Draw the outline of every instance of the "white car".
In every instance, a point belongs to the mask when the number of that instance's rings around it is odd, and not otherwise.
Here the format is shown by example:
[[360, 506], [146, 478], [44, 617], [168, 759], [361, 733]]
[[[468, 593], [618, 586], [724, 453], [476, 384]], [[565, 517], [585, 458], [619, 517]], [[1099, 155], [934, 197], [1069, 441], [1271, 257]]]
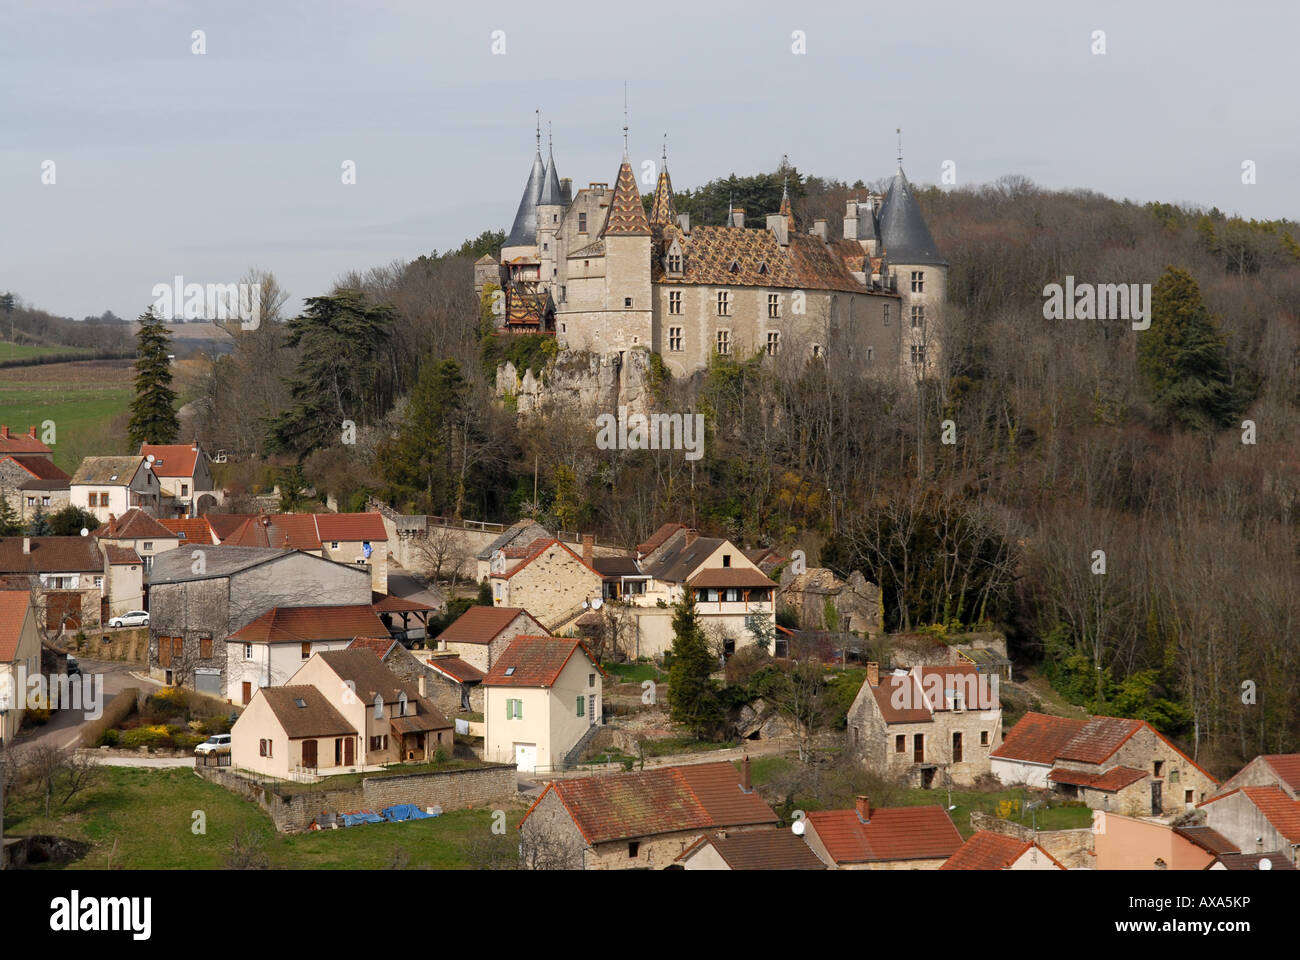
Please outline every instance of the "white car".
[[210, 736], [208, 740], [198, 744], [195, 748], [196, 754], [209, 754], [229, 750], [231, 746], [231, 734], [218, 734]]
[[150, 621], [148, 611], [129, 611], [124, 614], [110, 619], [109, 624], [110, 627], [126, 627], [147, 626]]

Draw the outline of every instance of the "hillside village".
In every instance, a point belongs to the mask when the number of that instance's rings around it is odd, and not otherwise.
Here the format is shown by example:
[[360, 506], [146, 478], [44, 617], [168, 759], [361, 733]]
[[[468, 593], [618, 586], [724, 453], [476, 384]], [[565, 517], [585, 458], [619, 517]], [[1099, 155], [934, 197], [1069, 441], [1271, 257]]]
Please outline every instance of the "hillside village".
[[[0, 428], [0, 461], [21, 517], [76, 506], [100, 525], [73, 534], [0, 537], [0, 730], [12, 768], [50, 752], [41, 726], [69, 706], [55, 701], [96, 669], [116, 664], [130, 679], [95, 718], [82, 721], [68, 771], [153, 756], [231, 794], [287, 835], [342, 829], [379, 832], [383, 821], [433, 820], [457, 810], [509, 811], [513, 866], [535, 869], [944, 870], [1295, 869], [1300, 848], [1300, 754], [1270, 754], [1217, 777], [1145, 720], [1051, 712], [1024, 686], [999, 632], [886, 632], [877, 585], [808, 564], [802, 552], [750, 545], [671, 521], [631, 546], [547, 528], [530, 518], [505, 526], [399, 513], [381, 502], [355, 513], [226, 513], [203, 444], [142, 445], [133, 456], [87, 457], [72, 476], [58, 469], [35, 433]], [[673, 686], [704, 681], [726, 694], [707, 718]], [[11, 818], [4, 849], [9, 866], [36, 853]], [[166, 722], [140, 725], [165, 703], [186, 704]], [[35, 676], [47, 679], [44, 702], [21, 694]], [[693, 638], [704, 660], [701, 676], [685, 670]], [[485, 865], [498, 851], [464, 853], [463, 866]]]

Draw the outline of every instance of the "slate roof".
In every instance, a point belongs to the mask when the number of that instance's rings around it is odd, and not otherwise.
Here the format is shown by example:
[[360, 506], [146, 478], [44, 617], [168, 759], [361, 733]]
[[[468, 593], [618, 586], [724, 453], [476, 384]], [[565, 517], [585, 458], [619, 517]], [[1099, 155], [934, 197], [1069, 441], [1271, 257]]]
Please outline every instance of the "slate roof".
[[[102, 572], [103, 562], [94, 538], [75, 536], [36, 536], [28, 538], [20, 537], [0, 537], [0, 573], [37, 574], [41, 573]], [[30, 554], [23, 553], [24, 538], [30, 540]]]
[[946, 810], [941, 805], [872, 809], [869, 821], [863, 824], [856, 810], [813, 811], [805, 816], [836, 864], [918, 859], [950, 858], [961, 846], [963, 841]]
[[114, 517], [98, 535], [112, 539], [136, 539], [151, 538], [170, 539], [176, 535], [157, 520], [138, 508], [131, 508], [119, 517]]
[[521, 635], [514, 638], [509, 645], [494, 661], [483, 682], [483, 686], [522, 687], [549, 687], [553, 685], [572, 656], [580, 650], [603, 677], [604, 672], [583, 643], [572, 638]]
[[502, 246], [506, 247], [535, 245], [537, 241], [537, 204], [541, 195], [545, 173], [545, 167], [538, 147], [509, 235]]
[[[165, 552], [156, 557], [150, 573], [150, 585], [225, 577], [244, 570], [291, 555], [295, 551], [283, 549], [202, 544]], [[195, 549], [201, 550], [205, 560], [204, 573], [195, 573], [193, 569], [194, 560], [191, 555]]]
[[692, 853], [707, 845], [711, 846], [732, 870], [824, 870], [828, 868], [811, 849], [803, 838], [786, 829], [748, 831], [724, 836], [720, 834], [702, 836], [675, 859], [679, 862], [688, 859]]
[[642, 236], [649, 237], [651, 233], [635, 177], [629, 161], [625, 158], [620, 165], [606, 221], [600, 235], [602, 238], [612, 236]]
[[688, 545], [684, 536], [654, 556], [642, 561], [641, 568], [643, 572], [665, 582], [682, 582], [710, 555], [728, 541], [719, 538], [698, 537]]
[[488, 644], [519, 616], [528, 613], [521, 607], [497, 607], [474, 605], [469, 608], [437, 637], [438, 643], [465, 643]]
[[368, 603], [331, 606], [275, 606], [231, 635], [233, 639], [246, 643], [284, 643], [352, 639], [359, 636], [381, 636], [388, 631]]
[[113, 485], [128, 486], [145, 460], [139, 456], [94, 456], [84, 458], [70, 481], [71, 485]]
[[589, 845], [686, 831], [776, 823], [778, 818], [756, 792], [744, 793], [741, 788], [741, 778], [735, 766], [723, 761], [610, 775], [552, 781], [524, 817], [525, 822], [547, 793], [554, 791]]
[[545, 168], [542, 187], [538, 200], [538, 205], [558, 205], [562, 203], [562, 195], [552, 149], [548, 144], [548, 156]]
[[0, 663], [8, 663], [14, 660], [32, 596], [28, 590], [0, 590]]
[[309, 685], [288, 685], [260, 688], [260, 692], [287, 735], [291, 739], [356, 734], [356, 730], [320, 692], [316, 687]]
[[884, 254], [891, 264], [923, 264], [946, 265], [947, 261], [940, 255], [901, 166], [892, 180], [879, 212], [879, 228]]
[[156, 476], [172, 478], [193, 478], [197, 463], [199, 452], [196, 446], [187, 444], [175, 444], [167, 445], [142, 443], [139, 454], [146, 458], [151, 455], [155, 458], [151, 467]]
[[[1027, 851], [1036, 845], [1032, 842], [983, 830], [972, 835], [939, 869], [944, 870], [997, 870], [1008, 869]], [[1039, 846], [1039, 853], [1062, 870], [1066, 868], [1057, 860]]]

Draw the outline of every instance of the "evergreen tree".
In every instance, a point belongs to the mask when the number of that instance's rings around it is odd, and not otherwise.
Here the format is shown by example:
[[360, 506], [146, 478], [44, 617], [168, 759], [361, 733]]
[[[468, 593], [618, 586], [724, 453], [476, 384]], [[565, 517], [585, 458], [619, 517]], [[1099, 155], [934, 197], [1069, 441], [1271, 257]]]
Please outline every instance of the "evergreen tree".
[[396, 438], [385, 442], [380, 449], [378, 459], [381, 474], [396, 497], [404, 500], [409, 498], [422, 508], [440, 513], [448, 507], [457, 504], [460, 478], [457, 436], [458, 426], [470, 401], [468, 384], [458, 363], [450, 358], [435, 362], [430, 359], [423, 364]]
[[0, 490], [0, 537], [6, 537], [18, 535], [22, 532], [23, 527], [17, 512], [4, 490]]
[[697, 737], [706, 737], [712, 734], [721, 714], [718, 692], [711, 676], [715, 664], [699, 622], [693, 592], [688, 586], [682, 601], [677, 604], [673, 620], [674, 639], [672, 646], [672, 660], [669, 670], [669, 713], [671, 719], [684, 725]]
[[280, 472], [278, 483], [280, 491], [280, 511], [286, 513], [292, 513], [297, 511], [307, 502], [304, 490], [306, 482], [301, 464], [295, 464]]
[[48, 534], [58, 536], [78, 536], [83, 528], [92, 531], [99, 527], [100, 521], [92, 514], [74, 505], [69, 505], [51, 514], [47, 517]]
[[1238, 417], [1248, 400], [1248, 390], [1234, 378], [1228, 363], [1225, 339], [1204, 305], [1196, 281], [1184, 270], [1170, 266], [1154, 287], [1151, 309], [1151, 327], [1139, 334], [1138, 353], [1139, 368], [1152, 400], [1166, 417], [1188, 429], [1201, 430], [1229, 425]]
[[128, 441], [132, 450], [137, 450], [142, 443], [172, 443], [181, 429], [176, 413], [177, 394], [171, 387], [173, 377], [170, 368], [171, 337], [161, 319], [156, 316], [151, 306], [139, 319], [140, 327], [137, 333], [137, 352], [135, 386], [136, 395], [131, 405], [131, 416], [128, 427]]
[[29, 536], [46, 536], [51, 535], [51, 528], [49, 520], [44, 511], [42, 505], [37, 504], [32, 518], [28, 525], [27, 532]]

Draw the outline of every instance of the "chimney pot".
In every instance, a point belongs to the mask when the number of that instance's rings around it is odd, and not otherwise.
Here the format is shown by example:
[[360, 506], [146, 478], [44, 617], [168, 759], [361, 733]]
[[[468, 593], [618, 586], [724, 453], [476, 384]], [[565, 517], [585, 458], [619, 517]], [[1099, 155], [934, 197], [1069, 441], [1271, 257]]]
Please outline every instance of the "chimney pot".
[[865, 795], [859, 795], [856, 797], [855, 808], [859, 819], [864, 823], [869, 822], [871, 813], [869, 797]]
[[814, 220], [812, 233], [817, 236], [823, 241], [827, 241], [827, 220], [823, 218]]
[[8, 425], [0, 425], [0, 437], [7, 439], [10, 437], [10, 433]]
[[867, 672], [867, 681], [870, 686], [879, 686], [879, 662], [869, 662], [866, 664]]
[[28, 436], [35, 439], [37, 435], [37, 428], [35, 425], [31, 425], [28, 432]]
[[692, 545], [698, 537], [698, 530], [694, 529], [688, 529], [685, 534], [685, 545], [688, 546]]
[[23, 554], [28, 556], [31, 552], [31, 537], [23, 537]]
[[732, 226], [742, 228], [745, 226], [745, 212], [744, 208], [733, 208], [732, 213]]
[[744, 792], [748, 793], [752, 791], [751, 778], [751, 768], [749, 755], [745, 753], [742, 766], [742, 781]]
[[594, 535], [588, 534], [582, 535], [582, 557], [583, 561], [587, 566], [591, 566], [593, 562], [594, 542]]

